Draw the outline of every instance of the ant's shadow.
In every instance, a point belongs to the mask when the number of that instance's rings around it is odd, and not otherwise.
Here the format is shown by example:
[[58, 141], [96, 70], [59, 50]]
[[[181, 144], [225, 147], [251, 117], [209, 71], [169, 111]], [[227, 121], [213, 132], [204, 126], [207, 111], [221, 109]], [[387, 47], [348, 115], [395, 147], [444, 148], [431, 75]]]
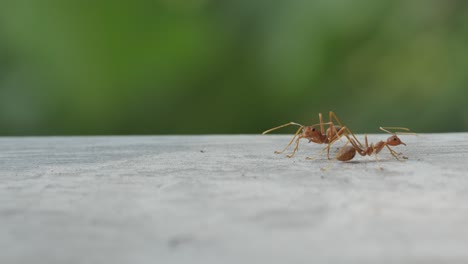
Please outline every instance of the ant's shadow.
[[381, 159], [377, 160], [373, 159], [375, 160], [359, 160], [345, 161], [341, 163], [352, 164], [368, 164], [373, 163], [377, 164], [382, 163], [389, 163], [389, 162], [393, 163], [398, 162], [403, 162], [401, 161], [389, 159]]

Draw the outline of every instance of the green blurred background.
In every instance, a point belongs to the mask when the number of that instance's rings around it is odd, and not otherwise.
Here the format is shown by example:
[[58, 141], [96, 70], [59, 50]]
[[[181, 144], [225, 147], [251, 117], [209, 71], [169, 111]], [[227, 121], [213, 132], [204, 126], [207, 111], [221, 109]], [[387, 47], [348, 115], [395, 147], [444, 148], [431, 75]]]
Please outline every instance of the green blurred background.
[[344, 123], [357, 132], [378, 132], [377, 126], [406, 126], [417, 132], [445, 132], [466, 131], [468, 127], [468, 0], [431, 0], [397, 1], [393, 0], [313, 1], [210, 0], [120, 1], [16, 0], [0, 2], [0, 135], [178, 134], [219, 133], [259, 133], [268, 128], [291, 121], [309, 124], [318, 122], [317, 112], [335, 111]]

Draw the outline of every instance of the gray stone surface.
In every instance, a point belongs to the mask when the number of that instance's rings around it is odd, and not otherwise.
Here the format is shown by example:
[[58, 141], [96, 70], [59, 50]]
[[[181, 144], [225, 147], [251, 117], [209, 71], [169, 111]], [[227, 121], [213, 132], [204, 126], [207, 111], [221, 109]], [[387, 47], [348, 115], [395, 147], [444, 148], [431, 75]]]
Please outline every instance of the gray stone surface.
[[[410, 158], [403, 162], [396, 161], [384, 150], [378, 163], [374, 158], [358, 157], [350, 163], [330, 162], [323, 157], [313, 162], [303, 158], [318, 152], [322, 146], [303, 143], [298, 155], [291, 159], [272, 153], [287, 143], [291, 136], [177, 136], [0, 138], [0, 263], [292, 263], [468, 263], [468, 133], [452, 134], [428, 134], [401, 137], [409, 146], [396, 148]], [[370, 140], [385, 139], [387, 135], [372, 135]]]

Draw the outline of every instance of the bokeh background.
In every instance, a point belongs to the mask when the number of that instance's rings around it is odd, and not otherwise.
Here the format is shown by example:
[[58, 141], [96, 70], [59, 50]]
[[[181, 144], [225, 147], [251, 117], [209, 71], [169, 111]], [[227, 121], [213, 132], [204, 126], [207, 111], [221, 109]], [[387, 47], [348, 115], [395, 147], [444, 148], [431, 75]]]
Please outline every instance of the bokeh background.
[[352, 0], [283, 1], [241, 0], [202, 0], [128, 1], [16, 0], [0, 2], [0, 135], [53, 135], [259, 133], [268, 128], [291, 121], [309, 124], [316, 123], [318, 112], [335, 111], [344, 123], [357, 132], [378, 132], [377, 126], [406, 126], [417, 132], [446, 132], [467, 131], [468, 124], [468, 0]]

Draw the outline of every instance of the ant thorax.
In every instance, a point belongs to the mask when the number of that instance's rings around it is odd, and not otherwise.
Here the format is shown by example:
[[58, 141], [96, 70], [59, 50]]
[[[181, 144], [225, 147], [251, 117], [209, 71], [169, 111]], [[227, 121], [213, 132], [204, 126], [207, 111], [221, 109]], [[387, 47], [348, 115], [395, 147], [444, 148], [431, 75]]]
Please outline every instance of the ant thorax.
[[383, 141], [379, 141], [378, 143], [372, 144], [366, 149], [367, 155], [371, 156], [374, 153], [378, 154], [384, 147], [386, 143]]

